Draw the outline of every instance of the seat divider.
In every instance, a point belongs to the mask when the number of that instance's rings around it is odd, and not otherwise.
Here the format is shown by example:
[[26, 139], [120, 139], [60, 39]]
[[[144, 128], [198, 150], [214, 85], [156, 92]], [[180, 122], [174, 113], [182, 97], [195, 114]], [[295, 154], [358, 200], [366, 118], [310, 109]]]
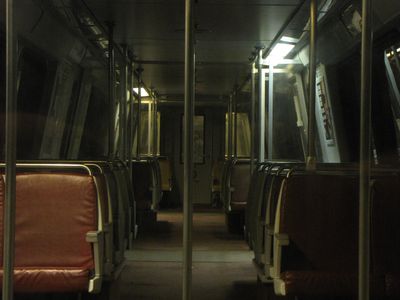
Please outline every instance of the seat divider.
[[91, 231], [86, 234], [86, 241], [92, 244], [94, 256], [95, 272], [94, 277], [90, 279], [89, 283], [88, 292], [96, 294], [101, 291], [103, 276], [103, 259], [104, 255], [103, 251], [104, 247], [104, 232], [100, 231]]

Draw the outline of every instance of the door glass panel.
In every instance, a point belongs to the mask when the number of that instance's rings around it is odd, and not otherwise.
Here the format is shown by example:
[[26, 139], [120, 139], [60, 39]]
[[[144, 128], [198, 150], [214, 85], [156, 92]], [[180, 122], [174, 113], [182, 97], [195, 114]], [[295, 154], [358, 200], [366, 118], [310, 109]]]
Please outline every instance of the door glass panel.
[[[194, 148], [193, 159], [195, 164], [204, 164], [205, 148], [204, 139], [205, 119], [204, 115], [195, 115], [193, 121], [193, 132]], [[182, 116], [181, 129], [182, 127], [181, 133], [182, 131], [181, 146], [181, 163], [183, 163], [183, 153], [184, 155], [183, 148], [185, 131], [184, 122], [184, 116]]]

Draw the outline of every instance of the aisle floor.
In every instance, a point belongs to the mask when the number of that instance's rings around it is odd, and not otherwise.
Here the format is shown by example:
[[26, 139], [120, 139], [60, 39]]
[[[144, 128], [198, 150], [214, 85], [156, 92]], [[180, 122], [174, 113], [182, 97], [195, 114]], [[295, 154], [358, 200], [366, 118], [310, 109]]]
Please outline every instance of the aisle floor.
[[[256, 272], [252, 264], [253, 255], [240, 235], [233, 235], [228, 233], [225, 224], [224, 214], [220, 212], [208, 211], [204, 212], [195, 212], [193, 222], [193, 300], [207, 299], [212, 300], [261, 299], [260, 290], [257, 286]], [[181, 299], [182, 279], [182, 212], [159, 212], [156, 226], [154, 230], [140, 233], [135, 243], [133, 251], [127, 253], [127, 267], [122, 274], [121, 287], [121, 299], [151, 299], [174, 300]]]

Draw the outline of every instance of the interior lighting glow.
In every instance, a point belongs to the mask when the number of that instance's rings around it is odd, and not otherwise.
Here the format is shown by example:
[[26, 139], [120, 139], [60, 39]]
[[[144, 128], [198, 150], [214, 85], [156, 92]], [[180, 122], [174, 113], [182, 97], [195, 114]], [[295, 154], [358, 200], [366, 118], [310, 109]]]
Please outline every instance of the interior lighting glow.
[[279, 63], [279, 61], [280, 61], [286, 57], [295, 46], [294, 44], [282, 43], [278, 43], [272, 50], [269, 55], [266, 59], [267, 64], [271, 64], [275, 65]]
[[294, 43], [294, 44], [298, 42], [299, 40], [295, 38], [286, 36], [283, 36], [281, 39], [282, 42], [289, 43]]
[[[149, 95], [147, 91], [143, 88], [141, 88], [141, 97], [149, 97]], [[133, 88], [133, 92], [138, 95], [139, 93], [139, 89], [137, 88]]]
[[153, 101], [151, 100], [142, 100], [141, 102], [142, 106], [143, 104], [147, 104], [148, 105], [153, 103]]
[[397, 53], [400, 53], [400, 48], [398, 48], [397, 51]]

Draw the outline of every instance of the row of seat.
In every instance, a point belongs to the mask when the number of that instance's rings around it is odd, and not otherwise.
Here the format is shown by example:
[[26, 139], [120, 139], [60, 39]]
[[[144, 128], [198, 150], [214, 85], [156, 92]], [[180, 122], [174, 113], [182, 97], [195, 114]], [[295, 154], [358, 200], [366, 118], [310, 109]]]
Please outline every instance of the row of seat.
[[133, 185], [137, 207], [137, 224], [144, 229], [153, 227], [156, 221], [156, 214], [159, 209], [161, 200], [164, 193], [168, 193], [172, 191], [172, 169], [170, 161], [167, 157], [145, 157], [140, 160], [133, 161], [132, 169]]
[[[73, 162], [21, 163], [17, 165], [17, 171], [15, 247], [15, 260], [14, 283], [16, 293], [69, 293], [82, 292], [97, 293], [101, 292], [103, 283], [115, 280], [124, 265], [124, 251], [131, 246], [135, 229], [135, 204], [133, 192], [131, 188], [129, 174], [125, 165], [120, 162], [99, 162]], [[5, 179], [4, 172], [0, 177], [0, 232], [3, 233], [4, 184]], [[3, 237], [0, 235], [0, 249], [3, 249]], [[4, 277], [1, 264], [0, 278]], [[0, 264], [4, 261], [0, 251]]]
[[244, 221], [244, 215], [250, 183], [250, 161], [247, 159], [229, 159], [224, 162], [221, 181], [221, 197], [224, 207], [227, 219], [227, 223], [229, 231], [238, 232], [236, 231], [242, 232]]
[[[248, 242], [255, 255], [254, 261], [259, 273], [259, 277], [264, 281], [273, 282], [275, 293], [279, 295], [325, 295], [345, 296], [357, 294], [358, 247], [358, 202], [359, 184], [357, 167], [350, 165], [325, 164], [317, 166], [317, 171], [305, 171], [304, 165], [296, 163], [268, 163], [259, 166], [253, 175], [246, 212], [246, 225]], [[381, 168], [373, 170], [371, 189], [372, 200], [371, 267], [371, 287], [373, 295], [400, 297], [400, 221], [398, 217], [400, 212], [400, 202], [398, 198], [400, 190], [400, 176], [395, 170]]]

